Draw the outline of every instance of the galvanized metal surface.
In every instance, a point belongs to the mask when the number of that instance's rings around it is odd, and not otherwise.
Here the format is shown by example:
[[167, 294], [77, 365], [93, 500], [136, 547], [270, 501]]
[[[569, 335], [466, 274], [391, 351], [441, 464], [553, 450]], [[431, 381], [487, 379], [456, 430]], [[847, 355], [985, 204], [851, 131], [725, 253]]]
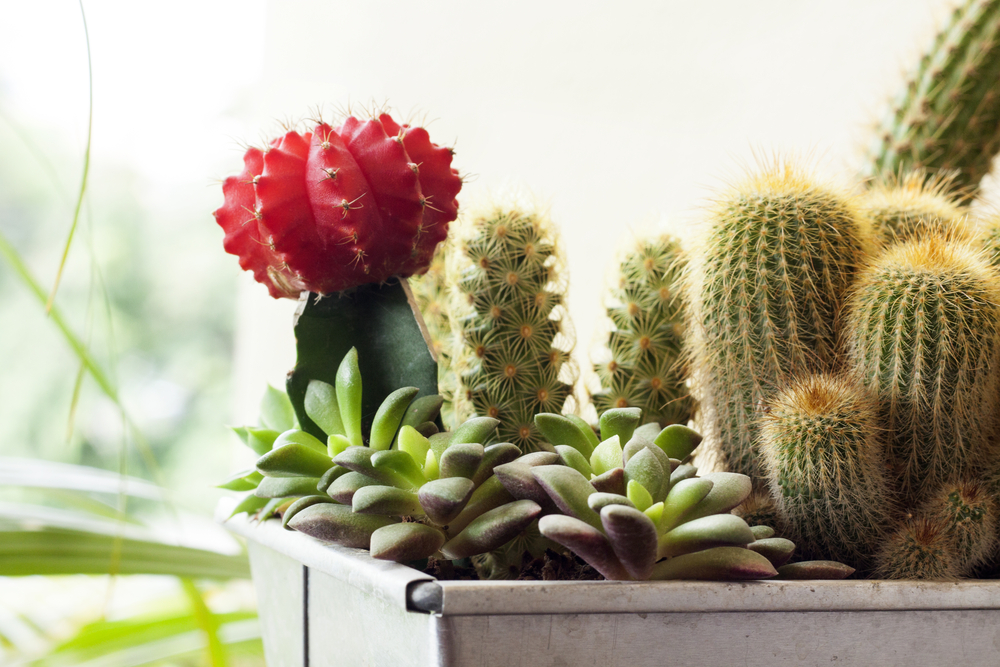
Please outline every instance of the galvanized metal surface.
[[[544, 667], [561, 665], [651, 667], [672, 664], [715, 665], [931, 665], [1000, 666], [1000, 581], [937, 583], [871, 581], [714, 583], [710, 582], [497, 582], [439, 581], [404, 566], [376, 561], [363, 551], [326, 545], [283, 529], [274, 521], [258, 526], [238, 517], [225, 524], [257, 545], [250, 552], [258, 596], [262, 590], [261, 619], [270, 667], [381, 665], [396, 667]], [[269, 620], [271, 608], [289, 614], [307, 607], [300, 626], [303, 636], [294, 637], [295, 628]], [[436, 603], [437, 614], [412, 611], [415, 598]], [[289, 594], [288, 602], [272, 602], [282, 589]], [[299, 575], [298, 599], [294, 597], [296, 570]]]

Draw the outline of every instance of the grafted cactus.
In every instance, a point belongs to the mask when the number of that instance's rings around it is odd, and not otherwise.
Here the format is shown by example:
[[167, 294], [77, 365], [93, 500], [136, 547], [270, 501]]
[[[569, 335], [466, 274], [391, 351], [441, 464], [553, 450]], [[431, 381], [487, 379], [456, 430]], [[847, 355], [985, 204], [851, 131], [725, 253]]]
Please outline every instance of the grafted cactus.
[[456, 347], [452, 360], [459, 385], [455, 394], [456, 420], [476, 416], [498, 418], [497, 439], [514, 443], [527, 453], [545, 447], [532, 419], [537, 412], [561, 412], [571, 398], [575, 373], [569, 357], [570, 345], [567, 312], [562, 300], [566, 281], [557, 246], [557, 233], [549, 218], [530, 210], [509, 206], [499, 206], [468, 218], [450, 250], [449, 273], [457, 287], [451, 315]]
[[691, 415], [692, 401], [685, 386], [681, 358], [681, 350], [684, 333], [684, 301], [681, 280], [683, 265], [679, 241], [668, 234], [639, 239], [633, 248], [623, 256], [614, 286], [608, 296], [607, 313], [612, 328], [605, 345], [595, 356], [594, 368], [601, 383], [602, 390], [592, 397], [598, 412], [613, 408], [634, 407], [641, 409], [644, 419], [664, 425], [687, 422]]

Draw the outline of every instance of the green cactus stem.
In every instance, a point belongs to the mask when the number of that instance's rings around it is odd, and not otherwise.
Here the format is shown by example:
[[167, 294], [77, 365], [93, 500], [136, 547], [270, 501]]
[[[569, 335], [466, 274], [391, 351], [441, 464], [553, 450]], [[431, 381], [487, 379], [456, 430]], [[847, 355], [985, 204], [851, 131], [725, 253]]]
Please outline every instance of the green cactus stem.
[[838, 348], [837, 319], [847, 288], [864, 256], [867, 224], [849, 197], [813, 181], [802, 169], [788, 162], [776, 161], [718, 197], [711, 206], [706, 232], [691, 254], [688, 283], [691, 307], [690, 352], [695, 399], [699, 402], [698, 425], [706, 440], [702, 450], [730, 470], [750, 476], [757, 488], [763, 487], [765, 474], [754, 446], [759, 430], [757, 406], [789, 378], [831, 368]]
[[953, 13], [947, 26], [937, 34], [931, 47], [922, 57], [916, 70], [906, 83], [880, 127], [869, 160], [869, 175], [897, 174], [911, 169], [922, 169], [932, 173], [954, 173], [953, 187], [957, 193], [970, 199], [974, 196], [982, 178], [989, 172], [992, 159], [1000, 147], [1000, 90], [996, 85], [1000, 72], [1000, 0], [965, 0]]
[[518, 445], [525, 453], [545, 447], [545, 442], [534, 423], [534, 415], [540, 412], [562, 412], [572, 398], [572, 385], [576, 377], [569, 356], [568, 314], [563, 302], [566, 278], [559, 255], [556, 231], [550, 220], [540, 213], [510, 206], [498, 206], [470, 217], [449, 252], [452, 256], [449, 273], [456, 288], [452, 318], [456, 349], [452, 359], [459, 385], [455, 395], [456, 419], [465, 419], [473, 415], [493, 417], [501, 421], [496, 438]]
[[997, 388], [1000, 341], [1000, 288], [997, 277], [981, 255], [969, 246], [929, 237], [892, 247], [868, 265], [859, 276], [847, 305], [845, 330], [852, 373], [875, 394], [880, 405], [881, 426], [891, 434], [890, 455], [899, 472], [903, 495], [914, 504], [949, 480], [968, 474], [992, 458], [997, 448], [991, 437], [997, 418], [1000, 399]]
[[691, 415], [691, 399], [687, 390], [680, 357], [684, 331], [684, 302], [681, 281], [683, 266], [679, 241], [668, 234], [640, 239], [622, 259], [616, 282], [607, 299], [607, 314], [612, 327], [604, 347], [598, 355], [604, 359], [593, 365], [603, 389], [592, 398], [599, 413], [611, 408], [636, 407], [641, 409], [645, 420], [658, 422], [661, 426], [676, 423], [687, 423]]
[[908, 240], [930, 233], [957, 240], [970, 238], [973, 232], [967, 221], [966, 212], [953, 197], [948, 194], [949, 179], [927, 177], [921, 172], [910, 172], [898, 177], [884, 178], [871, 187], [861, 196], [859, 204], [863, 212], [871, 220], [876, 241], [883, 246]]
[[805, 559], [835, 559], [859, 569], [869, 569], [871, 555], [883, 539], [894, 511], [884, 460], [884, 439], [879, 427], [877, 406], [868, 391], [850, 378], [827, 375], [813, 375], [792, 383], [768, 402], [764, 415], [760, 444], [772, 493], [789, 534]]

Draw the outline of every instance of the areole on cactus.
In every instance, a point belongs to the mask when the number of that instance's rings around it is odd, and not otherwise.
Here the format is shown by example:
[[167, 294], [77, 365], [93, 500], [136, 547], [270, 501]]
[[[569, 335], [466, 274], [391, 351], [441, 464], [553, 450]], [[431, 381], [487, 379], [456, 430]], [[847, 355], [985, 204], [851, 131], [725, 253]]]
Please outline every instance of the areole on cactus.
[[214, 214], [225, 233], [225, 251], [239, 256], [241, 268], [252, 271], [256, 280], [267, 286], [272, 297], [298, 298], [301, 291], [329, 294], [362, 284], [382, 282], [393, 276], [408, 276], [425, 270], [438, 243], [446, 239], [448, 224], [457, 217], [456, 196], [463, 183], [451, 165], [452, 152], [431, 142], [425, 129], [395, 122], [387, 113], [361, 121], [350, 115], [336, 128], [322, 121], [306, 132], [291, 131], [271, 141], [265, 149], [249, 148], [244, 157], [244, 171], [223, 181], [225, 202]]

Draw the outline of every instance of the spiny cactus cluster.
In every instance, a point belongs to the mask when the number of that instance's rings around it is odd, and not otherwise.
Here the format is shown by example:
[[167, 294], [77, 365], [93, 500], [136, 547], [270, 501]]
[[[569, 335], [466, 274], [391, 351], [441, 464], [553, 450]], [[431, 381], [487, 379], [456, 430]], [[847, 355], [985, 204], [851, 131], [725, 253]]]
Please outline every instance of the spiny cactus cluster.
[[705, 444], [729, 470], [750, 476], [759, 485], [766, 475], [755, 445], [759, 432], [758, 405], [792, 377], [832, 369], [838, 347], [837, 320], [849, 286], [864, 257], [869, 226], [849, 196], [814, 181], [805, 171], [791, 163], [777, 161], [717, 198], [709, 212], [710, 225], [694, 250], [689, 272], [691, 365]]
[[623, 258], [607, 304], [607, 313], [611, 327], [601, 359], [594, 367], [603, 389], [591, 397], [599, 413], [612, 408], [635, 407], [641, 409], [645, 419], [664, 425], [687, 422], [691, 415], [692, 401], [685, 386], [681, 355], [684, 333], [684, 301], [680, 278], [684, 270], [679, 240], [667, 235], [641, 238]]
[[906, 83], [880, 128], [870, 158], [869, 175], [882, 176], [920, 169], [933, 173], [954, 173], [953, 185], [961, 196], [972, 198], [1000, 147], [1000, 90], [996, 85], [1000, 72], [1000, 0], [966, 0], [955, 9], [947, 26], [938, 33], [930, 50], [924, 54], [911, 78]]
[[543, 448], [545, 441], [534, 425], [534, 415], [540, 412], [561, 412], [571, 398], [575, 373], [569, 355], [570, 346], [568, 320], [562, 297], [566, 286], [558, 251], [556, 231], [551, 221], [542, 214], [518, 207], [498, 206], [469, 218], [448, 251], [454, 290], [451, 315], [455, 346], [451, 359], [458, 385], [454, 397], [456, 418], [463, 419], [475, 415], [499, 419], [498, 440], [514, 443], [526, 453]]
[[[796, 167], [769, 165], [714, 202], [704, 236], [689, 255], [692, 376], [707, 444], [727, 469], [751, 475], [759, 495], [734, 511], [744, 517], [779, 515], [775, 521], [807, 558], [836, 558], [866, 573], [890, 577], [967, 575], [983, 566], [997, 548], [995, 496], [984, 500], [985, 479], [997, 461], [1000, 405], [1000, 275], [985, 253], [990, 226], [968, 222], [969, 213], [923, 173], [904, 174], [890, 184], [883, 182], [858, 199], [821, 187]], [[910, 565], [926, 556], [943, 565], [916, 572]]]

